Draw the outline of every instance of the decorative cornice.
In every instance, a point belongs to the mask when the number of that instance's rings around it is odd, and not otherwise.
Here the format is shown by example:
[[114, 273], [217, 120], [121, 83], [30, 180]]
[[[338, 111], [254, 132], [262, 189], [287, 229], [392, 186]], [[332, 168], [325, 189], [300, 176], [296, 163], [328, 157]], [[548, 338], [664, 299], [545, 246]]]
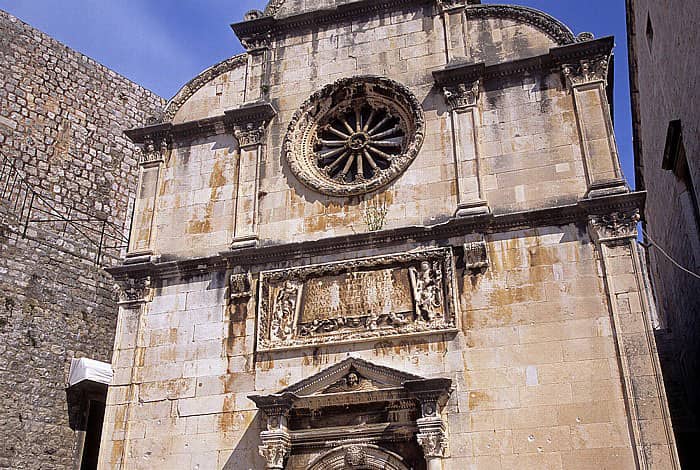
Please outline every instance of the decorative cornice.
[[247, 65], [248, 57], [246, 53], [237, 55], [223, 61], [205, 70], [185, 84], [169, 102], [166, 107], [164, 114], [163, 121], [172, 121], [177, 112], [186, 101], [205, 85], [218, 76], [234, 69], [240, 66]]
[[569, 28], [559, 21], [543, 12], [533, 9], [525, 7], [509, 5], [471, 5], [465, 9], [467, 18], [506, 18], [528, 24], [543, 32], [555, 42], [560, 45], [572, 44], [576, 42], [576, 38]]
[[443, 224], [432, 226], [414, 226], [292, 243], [270, 245], [224, 252], [210, 257], [179, 260], [167, 260], [128, 264], [107, 268], [108, 272], [118, 279], [151, 276], [155, 278], [174, 278], [249, 266], [342, 253], [355, 253], [361, 250], [382, 246], [387, 248], [409, 242], [416, 243], [442, 240], [474, 233], [489, 234], [528, 228], [588, 222], [590, 216], [643, 208], [646, 192], [634, 192], [580, 200], [576, 203], [541, 209], [503, 214], [488, 213], [472, 217], [454, 218]]
[[267, 102], [260, 102], [242, 106], [238, 108], [225, 111], [223, 115], [177, 124], [165, 123], [127, 130], [125, 134], [131, 141], [137, 144], [147, 144], [149, 139], [155, 142], [160, 142], [164, 140], [168, 142], [175, 142], [182, 139], [207, 136], [225, 132], [228, 128], [232, 133], [235, 129], [248, 130], [259, 127], [265, 127], [274, 117], [277, 113], [273, 105]]

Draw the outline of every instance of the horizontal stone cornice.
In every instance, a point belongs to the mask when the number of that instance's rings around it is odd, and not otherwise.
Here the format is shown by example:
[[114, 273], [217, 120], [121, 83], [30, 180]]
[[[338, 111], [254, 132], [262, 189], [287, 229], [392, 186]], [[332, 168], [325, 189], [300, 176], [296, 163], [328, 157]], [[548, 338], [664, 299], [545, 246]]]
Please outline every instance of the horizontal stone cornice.
[[531, 57], [489, 65], [482, 63], [475, 63], [451, 64], [444, 68], [432, 72], [435, 81], [438, 86], [448, 86], [460, 83], [466, 83], [481, 79], [485, 80], [499, 78], [541, 70], [549, 70], [569, 62], [588, 59], [598, 56], [611, 54], [614, 43], [614, 37], [605, 37], [595, 40], [578, 42], [550, 49], [549, 53]]
[[580, 200], [571, 204], [526, 211], [503, 214], [487, 214], [462, 218], [453, 218], [442, 224], [431, 226], [414, 226], [315, 240], [283, 244], [274, 244], [223, 252], [210, 257], [154, 260], [139, 263], [123, 264], [106, 270], [117, 279], [138, 278], [149, 276], [153, 279], [183, 277], [240, 267], [244, 267], [347, 252], [355, 254], [360, 250], [373, 248], [397, 246], [407, 242], [423, 242], [438, 241], [476, 233], [487, 234], [539, 227], [576, 223], [587, 224], [591, 216], [636, 209], [643, 210], [646, 192], [634, 192]]
[[267, 102], [262, 102], [242, 106], [238, 108], [225, 111], [223, 115], [176, 124], [170, 123], [164, 123], [127, 130], [123, 133], [135, 144], [142, 144], [148, 139], [159, 140], [163, 139], [172, 140], [206, 136], [224, 132], [228, 129], [232, 129], [238, 126], [245, 126], [250, 123], [268, 123], [277, 113], [273, 105]]

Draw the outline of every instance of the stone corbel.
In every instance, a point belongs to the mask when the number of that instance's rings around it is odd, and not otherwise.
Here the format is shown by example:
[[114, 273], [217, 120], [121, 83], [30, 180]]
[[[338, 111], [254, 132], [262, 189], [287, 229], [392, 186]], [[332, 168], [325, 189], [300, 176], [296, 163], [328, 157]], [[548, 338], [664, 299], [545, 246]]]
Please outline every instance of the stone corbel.
[[152, 300], [151, 280], [149, 276], [144, 277], [136, 278], [128, 278], [117, 280], [114, 288], [118, 295], [119, 299], [118, 304], [124, 308], [136, 308], [142, 304]]
[[230, 276], [229, 289], [229, 296], [231, 301], [234, 302], [246, 300], [252, 296], [252, 281], [250, 273], [243, 273], [241, 274], [233, 274]]
[[442, 89], [450, 112], [457, 183], [457, 207], [455, 213], [456, 217], [464, 217], [491, 213], [488, 204], [484, 197], [480, 169], [478, 141], [479, 142], [480, 115], [478, 111], [479, 99], [482, 87], [483, 76], [485, 68], [484, 63], [454, 67], [450, 67], [433, 73], [436, 84]]
[[464, 251], [465, 274], [473, 275], [483, 274], [488, 269], [489, 265], [488, 253], [486, 241], [482, 238], [481, 240], [464, 243], [463, 247]]

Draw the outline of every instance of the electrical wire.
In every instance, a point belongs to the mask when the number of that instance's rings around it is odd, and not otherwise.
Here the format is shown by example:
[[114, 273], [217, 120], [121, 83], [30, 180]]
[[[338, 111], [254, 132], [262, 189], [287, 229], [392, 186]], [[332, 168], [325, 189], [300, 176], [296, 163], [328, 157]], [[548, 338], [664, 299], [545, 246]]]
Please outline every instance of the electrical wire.
[[642, 227], [642, 232], [651, 245], [657, 249], [670, 261], [677, 267], [688, 274], [700, 280], [700, 275], [688, 269], [681, 265], [675, 260], [661, 247], [652, 239], [646, 231]]

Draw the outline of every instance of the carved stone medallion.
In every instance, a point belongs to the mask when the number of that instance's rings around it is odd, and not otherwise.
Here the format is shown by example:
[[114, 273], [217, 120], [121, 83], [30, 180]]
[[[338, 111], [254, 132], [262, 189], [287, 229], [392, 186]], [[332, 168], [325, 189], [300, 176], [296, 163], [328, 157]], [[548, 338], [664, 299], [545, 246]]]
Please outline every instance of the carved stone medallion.
[[[455, 305], [453, 294], [453, 262], [451, 249], [435, 249], [419, 252], [405, 253], [297, 268], [264, 272], [260, 274], [260, 286], [258, 350], [267, 350], [360, 340], [385, 336], [449, 330], [454, 329]], [[356, 377], [346, 377], [348, 385], [366, 385]]]
[[389, 79], [370, 76], [361, 76], [342, 79], [322, 89], [305, 102], [292, 119], [284, 143], [284, 153], [292, 171], [301, 182], [313, 190], [332, 196], [350, 196], [371, 192], [388, 184], [400, 175], [414, 160], [422, 144], [424, 136], [424, 115], [420, 104], [414, 95], [404, 86]]

